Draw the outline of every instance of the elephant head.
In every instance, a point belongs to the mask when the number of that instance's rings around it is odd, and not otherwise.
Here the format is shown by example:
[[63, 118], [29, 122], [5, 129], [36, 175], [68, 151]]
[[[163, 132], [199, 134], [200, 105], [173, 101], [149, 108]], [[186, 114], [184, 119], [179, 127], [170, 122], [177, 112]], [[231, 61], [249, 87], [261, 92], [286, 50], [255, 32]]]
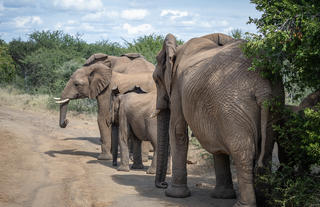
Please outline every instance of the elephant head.
[[60, 115], [59, 124], [61, 128], [65, 128], [68, 124], [68, 120], [66, 120], [67, 106], [69, 101], [73, 99], [85, 98], [89, 98], [94, 99], [103, 91], [108, 87], [111, 81], [112, 71], [110, 67], [106, 64], [96, 63], [97, 64], [85, 65], [81, 68], [75, 71], [67, 83], [63, 91], [60, 99], [55, 102], [60, 104]]
[[176, 39], [172, 34], [168, 34], [165, 39], [163, 45], [162, 49], [157, 56], [157, 64], [153, 76], [157, 89], [157, 99], [156, 103], [157, 117], [157, 131], [158, 139], [157, 147], [158, 145], [157, 168], [156, 173], [155, 184], [157, 187], [164, 188], [168, 186], [165, 182], [168, 158], [169, 142], [169, 132], [170, 110], [169, 105], [170, 101], [171, 89], [171, 82], [172, 78], [175, 74], [175, 69], [174, 65], [175, 59], [175, 55], [177, 47]]

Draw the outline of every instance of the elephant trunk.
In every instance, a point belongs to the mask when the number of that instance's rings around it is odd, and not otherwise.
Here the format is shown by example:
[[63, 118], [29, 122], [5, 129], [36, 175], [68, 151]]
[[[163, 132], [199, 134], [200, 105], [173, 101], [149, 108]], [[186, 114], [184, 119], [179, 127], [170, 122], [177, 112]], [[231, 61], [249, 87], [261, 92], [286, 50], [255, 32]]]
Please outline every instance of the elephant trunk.
[[158, 148], [157, 163], [155, 181], [155, 186], [159, 188], [167, 188], [168, 184], [165, 181], [167, 169], [168, 156], [169, 150], [169, 128], [170, 114], [170, 110], [168, 109], [164, 109], [159, 112], [157, 116], [157, 144]]
[[68, 122], [67, 118], [66, 120], [66, 116], [67, 110], [68, 102], [66, 102], [61, 104], [60, 105], [60, 113], [59, 124], [61, 128], [65, 128], [67, 126]]

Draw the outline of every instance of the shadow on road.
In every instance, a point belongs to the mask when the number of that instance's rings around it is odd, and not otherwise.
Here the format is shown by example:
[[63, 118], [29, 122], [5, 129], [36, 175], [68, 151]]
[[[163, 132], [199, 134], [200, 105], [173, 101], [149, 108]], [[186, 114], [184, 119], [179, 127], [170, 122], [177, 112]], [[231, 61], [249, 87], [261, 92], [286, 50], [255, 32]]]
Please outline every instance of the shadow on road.
[[67, 150], [61, 150], [59, 151], [51, 150], [44, 153], [52, 157], [56, 157], [56, 154], [74, 155], [79, 156], [87, 156], [97, 158], [99, 154], [99, 153], [94, 152], [82, 151], [78, 151], [74, 149], [71, 149]]
[[[135, 187], [135, 189], [141, 196], [149, 198], [153, 200], [159, 200], [163, 205], [168, 206], [174, 205], [175, 206], [185, 206], [210, 207], [231, 207], [235, 203], [235, 199], [214, 199], [210, 197], [210, 193], [213, 188], [207, 187], [196, 187], [203, 183], [207, 184], [208, 183], [213, 184], [215, 181], [212, 179], [208, 179], [200, 177], [196, 177], [188, 176], [188, 185], [191, 191], [191, 197], [185, 198], [174, 198], [166, 197], [163, 189], [156, 188], [154, 185], [154, 176], [146, 175], [136, 175], [129, 174], [125, 175], [112, 175], [112, 180], [121, 185], [131, 186]], [[166, 179], [170, 182], [170, 177]]]
[[77, 140], [84, 141], [82, 140], [87, 141], [89, 142], [97, 145], [101, 145], [100, 137], [77, 137], [73, 138], [66, 138], [63, 140]]

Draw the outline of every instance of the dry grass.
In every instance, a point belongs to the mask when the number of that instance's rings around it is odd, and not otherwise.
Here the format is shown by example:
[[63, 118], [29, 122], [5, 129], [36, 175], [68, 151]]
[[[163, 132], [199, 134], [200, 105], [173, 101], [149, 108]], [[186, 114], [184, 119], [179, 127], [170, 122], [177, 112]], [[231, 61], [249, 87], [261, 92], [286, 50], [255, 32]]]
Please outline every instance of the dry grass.
[[[44, 94], [36, 95], [27, 94], [14, 87], [9, 85], [5, 87], [0, 87], [0, 107], [3, 106], [24, 110], [31, 111], [35, 111], [58, 115], [59, 107], [52, 107], [52, 97], [48, 95]], [[96, 120], [96, 114], [94, 113], [90, 114], [72, 110], [72, 104], [68, 104], [70, 105], [68, 112], [68, 116], [75, 117], [82, 119]]]
[[4, 88], [0, 88], [0, 98], [1, 96], [0, 102], [0, 106], [7, 106], [16, 108], [20, 108], [24, 110], [36, 110], [34, 111], [43, 110], [47, 110], [47, 104], [49, 99], [49, 95], [32, 95], [23, 93], [17, 89], [11, 86], [8, 86]]

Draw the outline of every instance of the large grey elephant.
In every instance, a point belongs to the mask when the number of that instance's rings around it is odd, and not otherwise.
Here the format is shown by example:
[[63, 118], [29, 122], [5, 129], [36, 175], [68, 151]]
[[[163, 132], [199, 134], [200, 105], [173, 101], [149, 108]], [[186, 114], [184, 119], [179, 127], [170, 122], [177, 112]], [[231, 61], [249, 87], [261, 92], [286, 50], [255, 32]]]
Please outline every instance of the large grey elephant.
[[157, 65], [153, 75], [157, 88], [157, 96], [156, 109], [159, 110], [157, 118], [158, 138], [158, 152], [157, 169], [155, 183], [157, 187], [166, 188], [165, 177], [169, 136], [172, 156], [172, 182], [165, 191], [167, 196], [176, 197], [186, 197], [191, 195], [187, 185], [187, 172], [186, 168], [188, 145], [188, 139], [187, 126], [189, 126], [201, 144], [206, 150], [214, 155], [214, 161], [216, 177], [216, 186], [211, 195], [216, 198], [234, 198], [235, 194], [230, 171], [229, 154], [233, 159], [236, 167], [240, 194], [237, 203], [233, 206], [256, 206], [256, 202], [253, 175], [255, 165], [264, 166], [266, 162], [265, 157], [270, 155], [268, 144], [271, 138], [267, 132], [267, 124], [272, 122], [268, 107], [264, 103], [276, 95], [283, 95], [283, 90], [277, 85], [273, 85], [267, 80], [261, 77], [257, 71], [249, 71], [250, 61], [242, 54], [240, 46], [243, 42], [222, 34], [214, 34], [192, 39], [177, 48], [176, 39], [172, 34], [167, 34], [163, 46], [157, 57]]
[[[68, 102], [73, 99], [84, 98], [88, 98], [97, 99], [98, 107], [98, 118], [97, 118], [102, 142], [101, 147], [102, 152], [97, 159], [113, 159], [110, 150], [111, 148], [111, 114], [110, 109], [113, 95], [116, 93], [122, 94], [131, 91], [141, 90], [145, 92], [149, 92], [155, 90], [155, 85], [152, 79], [152, 73], [154, 70], [154, 66], [138, 54], [128, 54], [120, 57], [110, 56], [103, 54], [93, 54], [86, 62], [84, 66], [73, 73], [66, 85], [57, 103], [60, 103], [60, 116], [59, 125], [63, 128], [67, 126], [68, 122], [66, 118], [67, 108]], [[118, 130], [112, 130], [114, 133]]]
[[[121, 156], [121, 163], [118, 170], [123, 171], [129, 171], [129, 160], [128, 141], [131, 136], [133, 143], [133, 162], [132, 169], [143, 169], [141, 154], [141, 141], [150, 141], [153, 147], [154, 152], [151, 165], [146, 172], [149, 174], [155, 174], [156, 168], [157, 146], [157, 119], [153, 116], [153, 112], [155, 112], [156, 102], [156, 91], [140, 94], [136, 93], [131, 93], [120, 95], [114, 100], [113, 105], [113, 122], [119, 126], [119, 140]], [[170, 172], [170, 169], [167, 170]]]

